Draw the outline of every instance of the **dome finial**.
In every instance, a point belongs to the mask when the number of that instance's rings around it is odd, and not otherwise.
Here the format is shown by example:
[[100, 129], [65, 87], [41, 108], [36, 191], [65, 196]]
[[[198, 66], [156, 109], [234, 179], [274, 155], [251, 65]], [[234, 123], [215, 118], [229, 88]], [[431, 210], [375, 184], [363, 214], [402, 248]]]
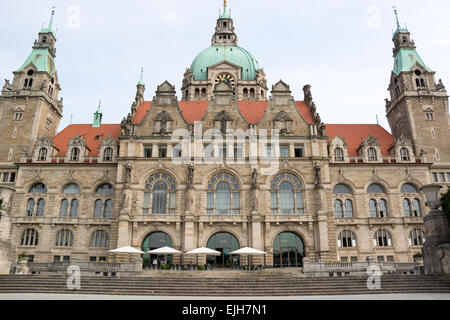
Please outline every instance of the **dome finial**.
[[140, 81], [139, 79], [138, 85], [144, 85], [143, 77], [144, 69], [142, 66], [141, 70]]

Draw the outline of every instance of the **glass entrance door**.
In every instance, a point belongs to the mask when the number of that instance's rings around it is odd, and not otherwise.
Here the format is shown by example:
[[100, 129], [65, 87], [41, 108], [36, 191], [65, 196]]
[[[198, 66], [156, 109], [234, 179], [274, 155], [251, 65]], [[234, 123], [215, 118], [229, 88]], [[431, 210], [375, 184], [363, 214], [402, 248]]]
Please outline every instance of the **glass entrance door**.
[[207, 264], [214, 264], [220, 268], [226, 268], [230, 267], [234, 265], [239, 265], [239, 255], [231, 255], [230, 253], [239, 249], [239, 245], [237, 239], [232, 235], [228, 233], [218, 233], [209, 239], [207, 247], [209, 248], [221, 252], [221, 256], [207, 256]]
[[300, 237], [293, 233], [288, 232], [281, 234], [275, 239], [274, 244], [273, 263], [274, 267], [302, 267], [303, 263], [304, 251], [304, 247], [303, 242]]

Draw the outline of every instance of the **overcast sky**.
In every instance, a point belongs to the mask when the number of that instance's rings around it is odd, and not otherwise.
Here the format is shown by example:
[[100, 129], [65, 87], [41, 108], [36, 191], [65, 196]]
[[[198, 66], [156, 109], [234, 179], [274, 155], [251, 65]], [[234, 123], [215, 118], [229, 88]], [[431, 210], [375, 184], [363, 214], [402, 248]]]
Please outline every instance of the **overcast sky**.
[[[389, 130], [385, 115], [385, 100], [388, 96], [387, 88], [393, 64], [392, 49], [392, 32], [395, 22], [392, 6], [397, 5], [401, 24], [407, 24], [423, 60], [446, 85], [450, 85], [450, 18], [450, 0], [398, 0], [394, 1], [338, 0], [305, 1], [301, 0], [228, 0], [240, 46], [252, 52], [266, 73], [270, 87], [281, 79], [290, 85], [296, 100], [303, 100], [302, 87], [311, 83], [314, 100], [324, 123], [375, 123], [378, 113], [381, 125]], [[152, 100], [157, 85], [167, 80], [176, 86], [179, 98], [183, 74], [198, 53], [211, 45], [211, 39], [223, 0], [132, 0], [122, 1], [100, 0], [18, 0], [10, 1], [0, 0], [0, 79], [12, 79], [12, 72], [21, 66], [27, 57], [43, 22], [48, 23], [52, 6], [56, 5], [54, 27], [58, 28], [56, 65], [64, 99], [64, 115], [60, 129], [68, 125], [73, 114], [73, 123], [91, 123], [99, 100], [102, 99], [103, 123], [119, 123], [129, 111], [134, 97], [141, 67], [145, 68], [146, 100]]]

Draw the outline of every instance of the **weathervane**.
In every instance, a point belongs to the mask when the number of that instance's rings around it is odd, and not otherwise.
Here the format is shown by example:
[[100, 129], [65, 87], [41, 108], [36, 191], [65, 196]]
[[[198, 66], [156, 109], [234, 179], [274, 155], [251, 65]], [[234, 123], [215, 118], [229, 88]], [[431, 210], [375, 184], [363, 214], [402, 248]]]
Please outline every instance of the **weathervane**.
[[396, 6], [393, 6], [394, 12], [396, 17], [397, 27], [399, 28], [400, 26], [398, 16], [398, 12]]

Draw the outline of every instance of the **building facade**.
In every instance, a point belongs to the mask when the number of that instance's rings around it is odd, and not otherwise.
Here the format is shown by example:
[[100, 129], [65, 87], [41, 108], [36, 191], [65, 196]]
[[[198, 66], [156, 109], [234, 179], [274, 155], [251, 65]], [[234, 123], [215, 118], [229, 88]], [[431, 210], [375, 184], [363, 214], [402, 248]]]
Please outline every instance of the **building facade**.
[[[36, 262], [66, 261], [75, 256], [83, 261], [99, 261], [114, 258], [107, 251], [128, 245], [146, 250], [168, 245], [184, 252], [203, 246], [222, 251], [221, 257], [200, 257], [199, 263], [215, 263], [223, 267], [240, 261], [238, 257], [228, 255], [231, 251], [247, 246], [265, 251], [267, 256], [253, 259], [255, 263], [279, 267], [300, 267], [304, 257], [317, 261], [363, 261], [370, 255], [381, 261], [413, 262], [413, 255], [420, 252], [425, 238], [423, 220], [426, 211], [424, 194], [419, 189], [432, 182], [450, 185], [450, 135], [448, 97], [442, 81], [435, 81], [435, 72], [428, 68], [418, 54], [409, 32], [398, 24], [394, 37], [394, 64], [389, 87], [391, 98], [385, 103], [392, 134], [378, 125], [323, 124], [313, 99], [310, 85], [304, 85], [304, 100], [295, 101], [288, 84], [280, 81], [268, 89], [264, 71], [251, 53], [238, 46], [234, 23], [225, 5], [217, 23], [211, 46], [199, 54], [184, 75], [181, 101], [177, 99], [175, 87], [166, 81], [160, 85], [151, 101], [145, 100], [145, 85], [141, 76], [132, 108], [120, 124], [101, 124], [101, 108], [95, 112], [93, 124], [71, 125], [56, 133], [63, 113], [63, 99], [58, 100], [60, 89], [55, 63], [55, 36], [51, 24], [40, 31], [31, 54], [21, 68], [15, 71], [12, 84], [7, 79], [0, 96], [0, 126], [3, 138], [0, 142], [0, 194], [3, 210], [10, 218], [9, 237], [15, 255], [28, 254]], [[173, 256], [170, 263], [194, 263], [191, 257]]]

